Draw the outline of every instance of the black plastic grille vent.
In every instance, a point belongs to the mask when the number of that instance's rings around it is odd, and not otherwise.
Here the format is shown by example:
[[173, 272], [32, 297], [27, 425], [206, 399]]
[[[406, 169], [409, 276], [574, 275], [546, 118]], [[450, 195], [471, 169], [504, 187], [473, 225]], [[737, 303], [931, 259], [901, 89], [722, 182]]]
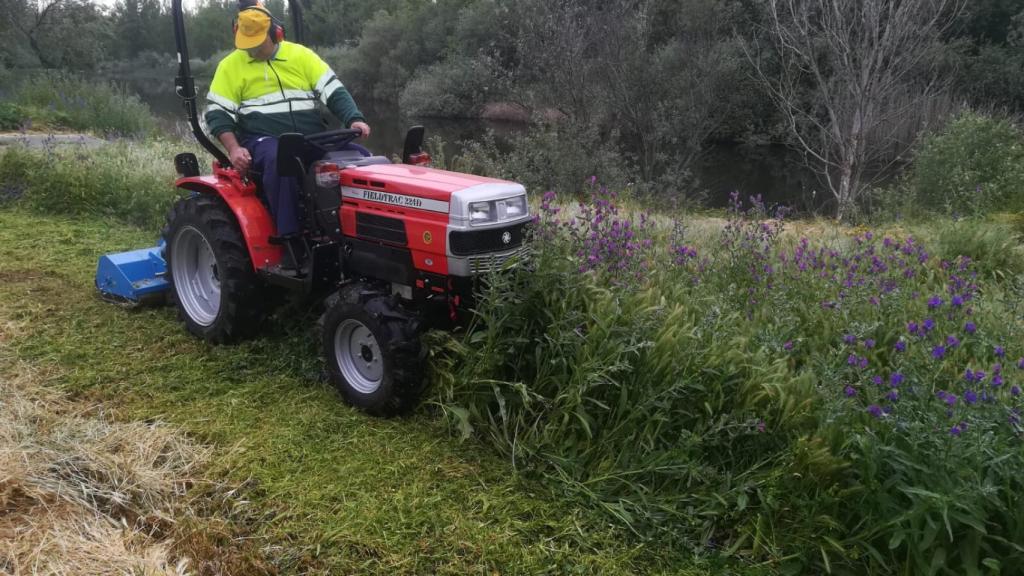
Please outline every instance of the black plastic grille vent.
[[523, 244], [527, 222], [505, 227], [482, 230], [464, 231], [452, 231], [449, 238], [451, 254], [460, 256], [511, 250]]
[[399, 219], [362, 212], [356, 212], [356, 233], [359, 237], [387, 242], [392, 244], [407, 245], [407, 237], [404, 222]]

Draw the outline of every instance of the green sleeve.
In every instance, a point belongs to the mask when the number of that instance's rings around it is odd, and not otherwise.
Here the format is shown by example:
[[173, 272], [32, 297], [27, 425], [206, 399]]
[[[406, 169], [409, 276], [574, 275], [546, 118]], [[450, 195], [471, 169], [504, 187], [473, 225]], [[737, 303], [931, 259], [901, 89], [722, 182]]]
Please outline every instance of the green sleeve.
[[351, 95], [328, 65], [316, 54], [311, 50], [305, 49], [304, 64], [307, 78], [320, 99], [335, 116], [348, 128], [354, 121], [365, 121], [364, 117], [360, 111]]

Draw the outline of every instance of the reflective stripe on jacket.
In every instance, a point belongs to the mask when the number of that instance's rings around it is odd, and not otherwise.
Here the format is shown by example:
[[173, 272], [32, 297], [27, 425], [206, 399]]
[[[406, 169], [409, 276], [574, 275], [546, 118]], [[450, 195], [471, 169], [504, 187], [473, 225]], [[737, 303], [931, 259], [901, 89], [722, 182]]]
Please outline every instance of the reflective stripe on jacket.
[[218, 64], [207, 98], [206, 122], [214, 137], [231, 130], [242, 139], [257, 135], [279, 136], [287, 132], [313, 133], [324, 130], [325, 126], [316, 106], [317, 101], [321, 102], [348, 127], [353, 121], [364, 120], [351, 96], [327, 64], [311, 50], [299, 44], [283, 41], [270, 61], [255, 61], [243, 50], [234, 50]]

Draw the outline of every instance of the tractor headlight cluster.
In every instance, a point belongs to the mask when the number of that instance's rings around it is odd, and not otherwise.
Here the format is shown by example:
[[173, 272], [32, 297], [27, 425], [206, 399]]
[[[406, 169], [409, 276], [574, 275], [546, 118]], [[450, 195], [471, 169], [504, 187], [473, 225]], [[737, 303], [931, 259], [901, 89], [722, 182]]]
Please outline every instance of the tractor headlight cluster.
[[511, 198], [482, 202], [474, 202], [469, 204], [470, 225], [478, 225], [496, 223], [519, 218], [527, 214], [526, 196], [518, 196]]

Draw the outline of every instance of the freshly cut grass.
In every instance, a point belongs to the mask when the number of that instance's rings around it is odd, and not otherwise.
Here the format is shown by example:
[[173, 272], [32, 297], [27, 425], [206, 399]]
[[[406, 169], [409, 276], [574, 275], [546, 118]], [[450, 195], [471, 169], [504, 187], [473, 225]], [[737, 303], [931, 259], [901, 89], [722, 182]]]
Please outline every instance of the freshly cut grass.
[[0, 511], [0, 571], [6, 574], [117, 574], [184, 575], [189, 559], [175, 556], [165, 530], [172, 523], [177, 500], [182, 497], [196, 470], [207, 460], [210, 450], [187, 439], [179, 431], [160, 423], [112, 422], [97, 404], [75, 404], [51, 387], [62, 375], [55, 369], [40, 369], [13, 359], [5, 343], [19, 326], [10, 322], [0, 322]]

